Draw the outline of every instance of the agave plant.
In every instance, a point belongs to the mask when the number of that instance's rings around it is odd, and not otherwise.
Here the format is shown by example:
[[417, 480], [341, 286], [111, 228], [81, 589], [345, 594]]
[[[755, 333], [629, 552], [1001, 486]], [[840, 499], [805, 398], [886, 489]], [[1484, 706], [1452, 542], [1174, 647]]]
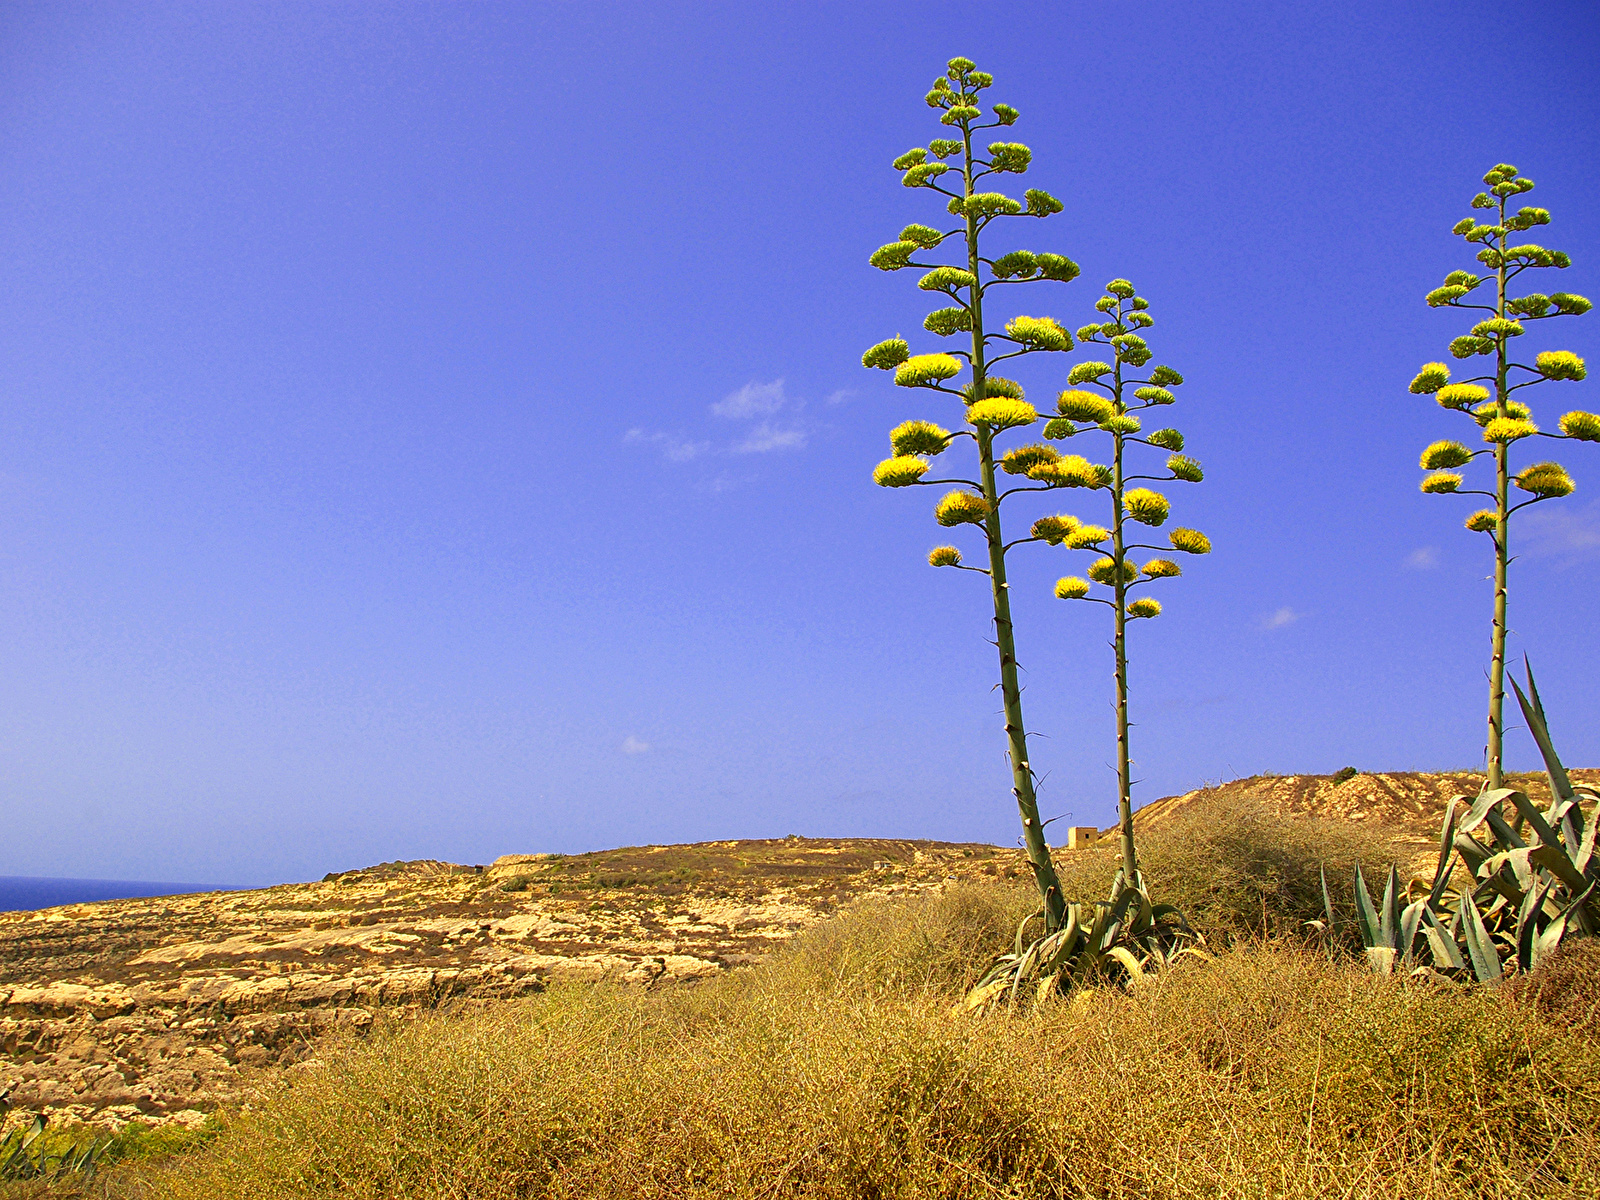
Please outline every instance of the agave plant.
[[[1533, 674], [1528, 667], [1526, 693], [1513, 679], [1512, 687], [1543, 758], [1552, 794], [1552, 804], [1542, 813], [1521, 790], [1486, 787], [1477, 797], [1457, 796], [1449, 802], [1441, 830], [1437, 864], [1431, 881], [1414, 880], [1402, 891], [1396, 869], [1391, 867], [1381, 902], [1375, 905], [1358, 866], [1354, 888], [1358, 928], [1370, 966], [1383, 975], [1401, 968], [1493, 982], [1505, 975], [1532, 970], [1568, 936], [1600, 933], [1600, 861], [1595, 860], [1596, 834], [1600, 826], [1600, 790], [1572, 782], [1555, 751]], [[1457, 860], [1466, 877], [1465, 886], [1457, 887]], [[1594, 805], [1586, 815], [1583, 802]]]
[[1065, 925], [1030, 941], [1026, 933], [1037, 913], [1020, 923], [1011, 952], [999, 955], [966, 996], [957, 1009], [980, 1010], [1021, 999], [1040, 1000], [1099, 980], [1127, 985], [1185, 955], [1205, 956], [1198, 947], [1203, 941], [1173, 905], [1153, 905], [1143, 887], [1122, 887], [1113, 899], [1088, 905], [1068, 904]]
[[[1425, 298], [1429, 307], [1468, 310], [1487, 315], [1450, 343], [1451, 356], [1463, 360], [1493, 356], [1484, 374], [1452, 382], [1450, 368], [1440, 361], [1426, 364], [1409, 386], [1412, 394], [1433, 394], [1442, 407], [1461, 413], [1481, 427], [1483, 446], [1475, 450], [1454, 440], [1435, 441], [1424, 450], [1419, 465], [1430, 473], [1420, 482], [1423, 493], [1469, 495], [1486, 498], [1493, 505], [1468, 515], [1465, 528], [1491, 537], [1495, 558], [1487, 749], [1488, 789], [1501, 788], [1510, 519], [1522, 508], [1572, 494], [1575, 484], [1564, 466], [1554, 461], [1534, 462], [1513, 473], [1509, 448], [1515, 443], [1539, 444], [1537, 439], [1600, 442], [1600, 415], [1575, 409], [1559, 418], [1559, 434], [1540, 429], [1532, 420], [1528, 388], [1550, 382], [1585, 380], [1585, 360], [1565, 349], [1536, 353], [1531, 364], [1512, 361], [1512, 342], [1537, 322], [1589, 313], [1591, 301], [1573, 293], [1509, 295], [1508, 288], [1525, 272], [1569, 267], [1568, 255], [1533, 244], [1512, 244], [1514, 236], [1551, 221], [1548, 210], [1527, 205], [1511, 211], [1510, 200], [1534, 189], [1534, 183], [1503, 162], [1490, 170], [1483, 180], [1490, 190], [1473, 197], [1471, 207], [1493, 213], [1493, 224], [1480, 224], [1470, 215], [1456, 224], [1452, 232], [1481, 247], [1475, 257], [1492, 273], [1483, 277], [1464, 270], [1453, 271]], [[1493, 489], [1464, 489], [1462, 469], [1481, 457], [1493, 462]], [[1513, 504], [1512, 486], [1529, 497]], [[1475, 294], [1481, 286], [1493, 295]]]
[[[0, 1181], [54, 1181], [71, 1174], [92, 1175], [100, 1160], [114, 1139], [110, 1136], [92, 1138], [85, 1143], [74, 1138], [52, 1152], [41, 1138], [46, 1128], [46, 1117], [39, 1113], [28, 1126], [16, 1129], [0, 1140]], [[8, 1092], [0, 1095], [0, 1121], [4, 1120], [11, 1108]]]
[[[1043, 219], [1062, 211], [1062, 203], [1041, 189], [1026, 189], [1021, 200], [979, 187], [993, 177], [1021, 174], [1031, 165], [1031, 150], [1019, 143], [995, 140], [984, 151], [974, 141], [984, 131], [1013, 125], [1020, 114], [1008, 104], [994, 104], [987, 119], [978, 104], [994, 80], [967, 58], [955, 58], [924, 99], [950, 133], [893, 160], [905, 187], [937, 192], [956, 225], [946, 230], [913, 223], [868, 259], [881, 270], [922, 269], [918, 287], [946, 303], [923, 321], [926, 331], [970, 346], [914, 356], [904, 338], [896, 337], [873, 346], [862, 357], [863, 366], [893, 371], [896, 385], [939, 393], [959, 413], [963, 427], [953, 431], [927, 420], [907, 420], [889, 433], [893, 455], [875, 468], [874, 481], [883, 487], [954, 486], [936, 505], [934, 518], [944, 528], [969, 528], [983, 537], [984, 566], [966, 564], [956, 545], [935, 547], [928, 563], [983, 575], [988, 578], [1012, 786], [1026, 847], [1049, 931], [1061, 927], [1067, 912], [1038, 809], [1023, 713], [1006, 560], [1009, 549], [1000, 525], [1002, 505], [1018, 490], [1001, 488], [996, 469], [1017, 475], [1019, 464], [1057, 455], [1047, 446], [1021, 446], [1001, 455], [996, 440], [1039, 421], [1020, 385], [995, 373], [994, 367], [1009, 358], [1072, 350], [1072, 336], [1052, 318], [1017, 315], [999, 329], [992, 314], [1008, 289], [1074, 280], [1080, 268], [1064, 255], [1015, 249], [993, 257], [992, 236], [1010, 219]], [[966, 466], [934, 471], [944, 478], [927, 478], [934, 461], [967, 441], [974, 452]]]

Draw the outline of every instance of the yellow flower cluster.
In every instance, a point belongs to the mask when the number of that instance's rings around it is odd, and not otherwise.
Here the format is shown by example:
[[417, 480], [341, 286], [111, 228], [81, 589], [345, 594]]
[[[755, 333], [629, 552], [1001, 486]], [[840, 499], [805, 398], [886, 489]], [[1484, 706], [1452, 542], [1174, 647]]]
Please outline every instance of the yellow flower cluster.
[[966, 523], [980, 524], [985, 521], [990, 512], [990, 506], [982, 496], [969, 491], [958, 489], [947, 494], [936, 507], [935, 516], [939, 524], [950, 527]]
[[1131, 602], [1127, 607], [1128, 616], [1134, 618], [1153, 618], [1161, 614], [1162, 608], [1160, 602], [1152, 598], [1144, 597]]
[[900, 364], [895, 370], [895, 384], [909, 387], [926, 386], [952, 378], [961, 372], [962, 367], [959, 360], [949, 354], [924, 354], [910, 357]]
[[1032, 405], [1024, 401], [1001, 397], [981, 400], [970, 405], [967, 410], [967, 418], [970, 423], [987, 425], [996, 431], [1011, 428], [1023, 427], [1036, 422], [1038, 414]]
[[1157, 527], [1164, 523], [1170, 512], [1170, 505], [1166, 498], [1153, 490], [1145, 488], [1136, 488], [1127, 491], [1124, 495], [1124, 506], [1129, 516], [1144, 524]]
[[874, 482], [883, 487], [900, 487], [912, 485], [920, 481], [921, 476], [929, 470], [930, 464], [923, 458], [911, 455], [901, 455], [881, 461], [873, 471]]
[[938, 567], [959, 565], [962, 557], [957, 547], [947, 545], [934, 548], [929, 554], [928, 559], [930, 566]]
[[1209, 554], [1212, 548], [1209, 538], [1199, 530], [1177, 527], [1169, 532], [1169, 542], [1175, 549], [1192, 554]]
[[1058, 396], [1057, 409], [1061, 416], [1073, 421], [1099, 423], [1115, 415], [1115, 406], [1109, 399], [1088, 391], [1069, 389]]
[[1054, 593], [1057, 598], [1067, 600], [1084, 599], [1091, 589], [1088, 581], [1081, 578], [1068, 576], [1061, 579], [1056, 584]]
[[1420, 488], [1422, 492], [1430, 494], [1454, 493], [1460, 486], [1464, 478], [1459, 474], [1446, 471], [1438, 471], [1426, 477], [1421, 481]]
[[1080, 528], [1081, 524], [1076, 517], [1065, 514], [1043, 516], [1033, 523], [1030, 531], [1032, 536], [1043, 540], [1052, 545], [1059, 545], [1066, 538]]
[[1541, 499], [1563, 497], [1571, 494], [1576, 486], [1564, 468], [1555, 462], [1543, 462], [1530, 465], [1515, 477], [1514, 482], [1519, 489], [1530, 493]]
[[1151, 579], [1176, 577], [1181, 575], [1181, 567], [1174, 561], [1167, 559], [1152, 559], [1142, 567], [1144, 575]]

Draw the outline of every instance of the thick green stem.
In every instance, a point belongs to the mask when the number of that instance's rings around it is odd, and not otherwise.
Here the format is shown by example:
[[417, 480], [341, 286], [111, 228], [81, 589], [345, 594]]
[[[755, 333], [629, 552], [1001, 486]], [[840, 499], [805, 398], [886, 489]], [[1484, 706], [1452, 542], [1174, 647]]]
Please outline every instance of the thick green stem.
[[[1045, 914], [1047, 931], [1064, 924], [1066, 907], [1039, 814], [1027, 746], [1010, 605], [991, 430], [980, 424], [977, 428], [983, 494], [990, 510], [984, 525], [987, 536], [996, 639], [1000, 662], [1002, 700], [1015, 795], [1023, 828], [1023, 838]], [[972, 332], [973, 403], [983, 398], [986, 374], [981, 287], [976, 281], [969, 291]], [[979, 219], [970, 215], [965, 219], [970, 273], [979, 279]], [[971, 134], [965, 130], [965, 195], [973, 195]]]
[[[1495, 588], [1490, 681], [1487, 756], [1487, 788], [1501, 788], [1503, 777], [1503, 707], [1508, 588], [1509, 444], [1502, 441], [1495, 446], [1496, 479]], [[1508, 417], [1507, 336], [1498, 333], [1496, 384], [1497, 417]], [[1507, 272], [1504, 253], [1507, 243], [1506, 234], [1501, 234], [1497, 241], [1501, 252], [1497, 273], [1497, 314], [1503, 320], [1506, 315]], [[1505, 200], [1502, 196], [1499, 206], [1499, 224], [1505, 226]]]
[[[1113, 559], [1115, 563], [1115, 667], [1119, 838], [1125, 883], [1136, 887], [1138, 879], [1131, 803], [1126, 636], [1128, 582], [1122, 571], [1125, 553], [1123, 498], [1124, 489], [1123, 470], [1124, 435], [1118, 431], [1114, 436], [1112, 500], [1113, 504]], [[1115, 364], [1114, 391], [1117, 413], [1126, 411], [1122, 399], [1121, 357], [1119, 352]]]

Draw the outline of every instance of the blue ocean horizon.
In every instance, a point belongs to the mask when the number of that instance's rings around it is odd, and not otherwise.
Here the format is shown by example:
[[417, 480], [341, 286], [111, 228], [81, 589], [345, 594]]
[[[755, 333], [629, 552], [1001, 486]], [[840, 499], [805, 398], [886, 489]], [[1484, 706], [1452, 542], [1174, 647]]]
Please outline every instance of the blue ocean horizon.
[[0, 876], [0, 912], [36, 910], [61, 905], [109, 900], [177, 895], [229, 889], [224, 885], [168, 882]]

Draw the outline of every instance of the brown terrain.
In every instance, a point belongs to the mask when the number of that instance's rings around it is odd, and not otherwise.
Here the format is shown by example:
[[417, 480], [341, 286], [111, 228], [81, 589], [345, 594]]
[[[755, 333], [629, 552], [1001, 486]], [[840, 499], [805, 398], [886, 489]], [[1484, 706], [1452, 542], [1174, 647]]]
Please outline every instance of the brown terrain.
[[[389, 864], [261, 890], [113, 901], [0, 915], [0, 1088], [17, 1108], [110, 1123], [136, 1118], [195, 1123], [216, 1106], [242, 1099], [257, 1083], [313, 1057], [321, 1035], [433, 1007], [484, 1003], [537, 991], [550, 979], [612, 977], [644, 988], [699, 979], [751, 962], [854, 897], [938, 888], [949, 882], [1019, 874], [1018, 849], [918, 841], [789, 838], [626, 849], [572, 856], [511, 854], [484, 868], [429, 861]], [[1444, 806], [1453, 794], [1477, 792], [1480, 776], [1400, 773], [1364, 775], [1336, 784], [1327, 776], [1255, 777], [1156, 801], [1138, 812], [1138, 824], [1153, 829], [1179, 811], [1203, 804], [1224, 821], [1230, 806], [1253, 801], [1283, 815], [1376, 823], [1418, 842], [1435, 837]], [[1542, 777], [1516, 777], [1534, 797], [1549, 796]], [[1574, 778], [1600, 784], [1600, 771], [1579, 771]]]

